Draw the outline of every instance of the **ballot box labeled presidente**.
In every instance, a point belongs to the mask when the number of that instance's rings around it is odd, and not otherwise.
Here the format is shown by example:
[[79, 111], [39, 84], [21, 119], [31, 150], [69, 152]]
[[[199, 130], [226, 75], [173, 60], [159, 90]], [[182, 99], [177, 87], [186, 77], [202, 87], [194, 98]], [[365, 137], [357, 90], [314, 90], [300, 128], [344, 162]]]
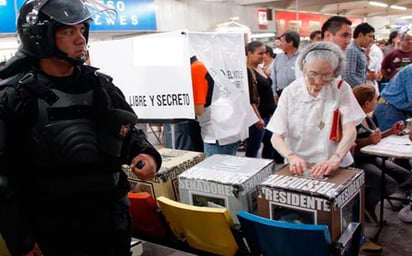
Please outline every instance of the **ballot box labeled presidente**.
[[266, 178], [258, 187], [258, 215], [272, 219], [296, 223], [315, 224], [321, 224], [328, 225], [333, 241], [336, 241], [350, 222], [363, 222], [364, 188], [364, 174], [363, 170], [353, 168], [347, 169], [339, 169], [333, 172], [332, 176], [324, 177], [314, 177], [310, 175], [296, 176], [289, 171], [289, 166], [287, 165], [274, 174]]

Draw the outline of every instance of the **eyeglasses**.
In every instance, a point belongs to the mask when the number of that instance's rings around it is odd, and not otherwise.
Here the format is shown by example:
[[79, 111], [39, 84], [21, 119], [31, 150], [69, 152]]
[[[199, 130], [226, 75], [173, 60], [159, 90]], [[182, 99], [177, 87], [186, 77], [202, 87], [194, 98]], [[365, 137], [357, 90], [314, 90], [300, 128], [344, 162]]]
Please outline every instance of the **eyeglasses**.
[[332, 74], [319, 74], [315, 72], [309, 72], [304, 74], [306, 75], [306, 76], [311, 79], [317, 79], [315, 78], [322, 79], [324, 81], [328, 82], [333, 80], [336, 77]]

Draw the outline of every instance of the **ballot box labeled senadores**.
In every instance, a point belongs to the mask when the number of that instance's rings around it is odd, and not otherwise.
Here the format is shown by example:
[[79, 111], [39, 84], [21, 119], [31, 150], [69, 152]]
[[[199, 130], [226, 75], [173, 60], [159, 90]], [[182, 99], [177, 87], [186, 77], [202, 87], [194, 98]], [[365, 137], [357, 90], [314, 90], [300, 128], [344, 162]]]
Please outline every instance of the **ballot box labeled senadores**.
[[128, 176], [128, 179], [131, 186], [131, 192], [147, 192], [153, 195], [153, 197], [164, 196], [173, 200], [179, 201], [179, 192], [177, 182], [177, 176], [181, 173], [205, 159], [204, 153], [198, 152], [166, 148], [162, 148], [158, 150], [162, 158], [162, 165], [155, 178], [145, 181], [138, 178], [131, 172], [130, 168], [123, 168]]
[[235, 214], [240, 210], [244, 210], [252, 212], [256, 212], [257, 208], [257, 185], [274, 172], [274, 161], [266, 159], [250, 158], [238, 156], [224, 155], [217, 154], [209, 157], [200, 163], [194, 166], [178, 176], [180, 196], [181, 202], [197, 206], [222, 207], [228, 208], [235, 223], [239, 223]]
[[335, 241], [339, 238], [350, 222], [363, 222], [364, 188], [364, 174], [363, 170], [352, 168], [335, 170], [331, 176], [322, 178], [311, 177], [309, 172], [302, 176], [291, 175], [288, 164], [274, 174], [268, 177], [258, 185], [258, 215], [272, 219], [296, 223], [315, 224], [321, 224], [328, 225], [332, 238]]

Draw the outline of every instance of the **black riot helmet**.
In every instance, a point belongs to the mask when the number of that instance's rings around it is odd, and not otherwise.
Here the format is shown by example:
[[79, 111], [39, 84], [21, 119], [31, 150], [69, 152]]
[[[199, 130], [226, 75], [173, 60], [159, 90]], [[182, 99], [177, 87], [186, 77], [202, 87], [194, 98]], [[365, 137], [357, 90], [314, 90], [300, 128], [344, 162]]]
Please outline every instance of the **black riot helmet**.
[[115, 10], [104, 5], [96, 0], [26, 0], [20, 9], [17, 21], [17, 30], [20, 43], [20, 51], [30, 56], [37, 58], [57, 57], [65, 60], [73, 65], [78, 65], [84, 63], [86, 56], [77, 58], [70, 58], [63, 52], [56, 47], [55, 36], [56, 27], [67, 26], [83, 23], [86, 28], [83, 36], [88, 40], [89, 28], [92, 16], [98, 13], [104, 12], [108, 15], [116, 15]]

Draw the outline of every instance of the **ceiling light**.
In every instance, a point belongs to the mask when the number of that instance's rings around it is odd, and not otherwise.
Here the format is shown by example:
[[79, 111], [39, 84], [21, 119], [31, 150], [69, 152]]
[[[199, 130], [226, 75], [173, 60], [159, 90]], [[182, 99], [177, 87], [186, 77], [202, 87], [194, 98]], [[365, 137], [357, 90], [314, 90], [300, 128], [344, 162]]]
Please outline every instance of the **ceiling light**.
[[371, 5], [381, 7], [385, 7], [389, 6], [385, 3], [373, 1], [370, 1], [368, 2], [370, 6]]
[[391, 5], [390, 8], [400, 10], [407, 10], [407, 8], [403, 6], [393, 5]]

